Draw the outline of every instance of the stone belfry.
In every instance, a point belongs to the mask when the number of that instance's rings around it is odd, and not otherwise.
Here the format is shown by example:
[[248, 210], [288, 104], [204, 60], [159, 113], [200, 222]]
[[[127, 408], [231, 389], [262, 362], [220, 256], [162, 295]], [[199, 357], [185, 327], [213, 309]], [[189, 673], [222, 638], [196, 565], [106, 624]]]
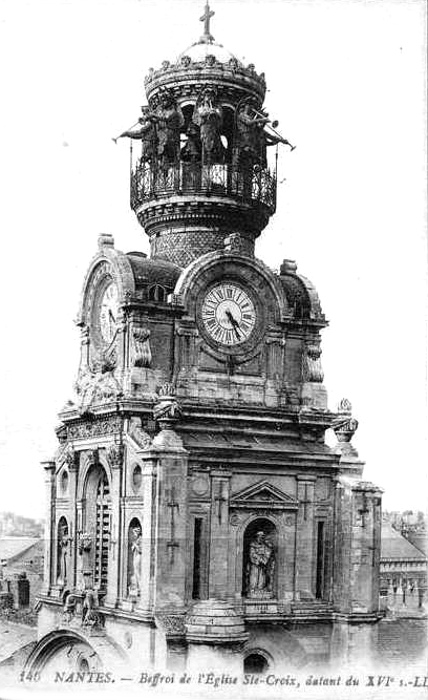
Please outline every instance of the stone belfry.
[[[74, 397], [61, 412], [56, 459], [45, 463], [48, 510], [44, 590], [39, 603], [39, 640], [26, 665], [48, 675], [61, 669], [85, 673], [121, 667], [136, 673], [151, 666], [194, 669], [200, 667], [261, 671], [353, 658], [361, 648], [368, 653], [377, 629], [381, 490], [362, 479], [363, 464], [351, 442], [358, 425], [348, 400], [342, 400], [336, 412], [329, 411], [321, 363], [320, 333], [327, 324], [314, 285], [297, 271], [296, 262], [285, 259], [276, 273], [255, 256], [255, 242], [276, 209], [276, 148], [293, 149], [264, 111], [265, 78], [214, 41], [209, 23], [214, 12], [205, 6], [203, 36], [172, 63], [165, 61], [145, 79], [147, 101], [136, 126], [120, 135], [131, 142], [131, 205], [150, 242], [150, 258], [141, 252], [120, 253], [111, 235], [103, 234], [84, 280], [78, 322], [81, 332], [81, 354]], [[337, 436], [336, 448], [327, 447], [324, 432], [332, 427]]]

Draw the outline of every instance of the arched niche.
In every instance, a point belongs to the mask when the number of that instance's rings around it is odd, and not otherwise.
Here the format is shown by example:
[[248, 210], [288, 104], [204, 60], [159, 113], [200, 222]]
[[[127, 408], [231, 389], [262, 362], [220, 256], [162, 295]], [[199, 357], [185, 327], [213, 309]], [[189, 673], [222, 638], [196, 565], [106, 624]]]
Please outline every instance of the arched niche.
[[251, 521], [246, 527], [243, 538], [242, 583], [242, 594], [245, 599], [263, 600], [275, 598], [277, 593], [277, 531], [273, 522], [266, 518], [260, 517]]
[[142, 482], [142, 467], [138, 464], [134, 464], [132, 468], [131, 477], [131, 484], [133, 492], [136, 494], [140, 493]]
[[244, 673], [256, 675], [261, 674], [265, 674], [269, 669], [271, 665], [271, 660], [268, 654], [262, 650], [256, 649], [258, 650], [252, 650], [248, 653], [246, 655], [244, 659]]
[[69, 542], [69, 528], [67, 520], [64, 516], [61, 516], [58, 522], [57, 529], [57, 585], [64, 587], [67, 581], [69, 564], [68, 556]]
[[63, 468], [60, 474], [59, 481], [60, 487], [60, 491], [62, 495], [66, 495], [68, 490], [69, 480], [69, 476], [67, 468]]
[[165, 288], [161, 285], [156, 283], [152, 285], [148, 288], [148, 301], [166, 302], [167, 297], [167, 293]]
[[226, 156], [225, 158], [227, 163], [232, 163], [233, 144], [235, 124], [235, 111], [232, 107], [224, 106], [223, 109], [223, 113], [222, 134], [226, 141], [226, 143], [223, 142], [226, 148]]
[[141, 589], [142, 561], [142, 528], [140, 520], [136, 517], [133, 517], [130, 522], [128, 528], [127, 543], [128, 559], [127, 574], [127, 587], [128, 595], [132, 597], [138, 597], [140, 593]]
[[192, 122], [193, 115], [194, 109], [194, 103], [181, 104], [181, 107], [184, 118], [184, 124], [181, 131], [185, 134], [187, 133], [189, 126]]
[[90, 465], [86, 475], [83, 493], [83, 532], [87, 535], [85, 548], [81, 551], [83, 576], [87, 587], [95, 587], [102, 593], [106, 593], [107, 589], [111, 519], [111, 508], [110, 485], [106, 470], [100, 463]]

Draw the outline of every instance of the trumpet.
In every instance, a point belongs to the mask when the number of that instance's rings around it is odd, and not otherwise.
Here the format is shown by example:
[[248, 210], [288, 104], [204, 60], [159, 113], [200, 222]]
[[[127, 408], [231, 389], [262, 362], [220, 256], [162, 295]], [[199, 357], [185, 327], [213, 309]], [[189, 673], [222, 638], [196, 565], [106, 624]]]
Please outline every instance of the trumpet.
[[294, 150], [297, 146], [294, 146], [277, 131], [276, 128], [279, 124], [278, 120], [271, 121], [268, 117], [268, 113], [264, 111], [259, 111], [253, 107], [252, 108], [253, 112], [256, 117], [264, 120], [265, 127], [271, 130], [277, 139], [283, 143], [290, 146], [290, 152]]
[[[121, 138], [123, 132], [116, 137], [112, 137], [112, 142], [113, 140], [116, 145], [119, 138]], [[126, 131], [129, 131], [137, 126], [138, 126], [139, 122], [138, 120], [136, 123], [129, 127]]]

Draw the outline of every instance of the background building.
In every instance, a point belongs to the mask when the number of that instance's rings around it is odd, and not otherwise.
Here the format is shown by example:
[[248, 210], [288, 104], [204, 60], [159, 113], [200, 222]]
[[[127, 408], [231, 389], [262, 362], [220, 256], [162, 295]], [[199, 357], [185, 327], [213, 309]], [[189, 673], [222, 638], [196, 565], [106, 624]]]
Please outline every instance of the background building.
[[44, 539], [19, 537], [8, 538], [2, 537], [0, 541], [0, 588], [2, 592], [10, 592], [13, 597], [13, 605], [16, 609], [25, 608], [33, 608], [42, 585], [44, 565], [44, 552], [45, 544]]
[[380, 565], [380, 592], [383, 608], [403, 616], [426, 615], [424, 604], [427, 586], [427, 556], [409, 541], [388, 522], [383, 522], [382, 527], [381, 554]]

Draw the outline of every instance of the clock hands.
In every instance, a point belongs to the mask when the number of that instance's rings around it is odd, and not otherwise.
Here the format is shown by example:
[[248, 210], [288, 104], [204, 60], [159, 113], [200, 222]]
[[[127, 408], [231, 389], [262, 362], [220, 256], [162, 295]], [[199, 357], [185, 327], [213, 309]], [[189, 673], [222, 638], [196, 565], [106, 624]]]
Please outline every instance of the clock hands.
[[240, 335], [238, 332], [239, 324], [233, 316], [229, 309], [226, 309], [225, 313], [235, 332], [237, 339], [240, 339]]
[[116, 321], [116, 320], [113, 314], [111, 309], [109, 308], [109, 318], [115, 325]]

